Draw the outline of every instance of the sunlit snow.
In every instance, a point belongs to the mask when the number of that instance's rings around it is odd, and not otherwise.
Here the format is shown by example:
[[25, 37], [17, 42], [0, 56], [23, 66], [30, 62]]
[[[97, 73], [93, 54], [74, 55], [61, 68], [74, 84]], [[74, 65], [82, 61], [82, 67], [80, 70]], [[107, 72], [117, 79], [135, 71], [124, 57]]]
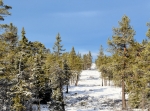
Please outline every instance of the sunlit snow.
[[[100, 71], [99, 73], [96, 69], [96, 65], [93, 63], [91, 67], [91, 70], [83, 70], [81, 73], [80, 78], [78, 84], [78, 86], [69, 86], [69, 92], [67, 95], [65, 92], [65, 86], [64, 89], [64, 94], [65, 108], [66, 111], [120, 111], [121, 109], [121, 88], [116, 87], [111, 84], [111, 86], [101, 86], [102, 80], [100, 77]], [[41, 111], [49, 111], [46, 105], [41, 105]], [[141, 111], [140, 109], [136, 109], [133, 111]], [[146, 111], [148, 110], [143, 110]]]
[[78, 86], [70, 86], [69, 89], [69, 94], [64, 93], [64, 95], [66, 106], [66, 111], [97, 111], [106, 110], [110, 111], [114, 109], [115, 107], [117, 110], [118, 106], [117, 105], [121, 106], [121, 88], [119, 88], [112, 86], [101, 86], [101, 83], [102, 81], [100, 77], [100, 73], [96, 70], [96, 65], [94, 64], [92, 64], [91, 70], [83, 70], [81, 74], [79, 82], [78, 81]]

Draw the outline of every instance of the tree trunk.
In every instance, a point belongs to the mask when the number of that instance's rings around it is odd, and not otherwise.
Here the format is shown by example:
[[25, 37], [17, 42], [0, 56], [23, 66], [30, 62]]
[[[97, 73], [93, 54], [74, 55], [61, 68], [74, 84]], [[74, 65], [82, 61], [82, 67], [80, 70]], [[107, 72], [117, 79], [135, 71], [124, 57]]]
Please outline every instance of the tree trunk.
[[60, 86], [61, 98], [62, 106], [62, 110], [65, 111], [65, 107], [64, 103], [63, 94], [62, 87], [63, 87], [61, 83], [61, 80], [60, 82]]
[[104, 86], [107, 86], [107, 79], [105, 77], [104, 82]]
[[103, 85], [103, 76], [102, 78], [102, 87]]
[[126, 106], [125, 93], [125, 86], [124, 79], [122, 79], [122, 110], [126, 110]]
[[[123, 74], [122, 81], [122, 110], [126, 110], [126, 106], [125, 93], [125, 82], [124, 84], [125, 80], [125, 74]], [[127, 48], [126, 50], [126, 44], [124, 44], [124, 57], [126, 57], [126, 52]], [[126, 64], [124, 59], [124, 63], [123, 68], [125, 71]]]
[[78, 84], [79, 78], [79, 74], [77, 74], [75, 86], [79, 85]]
[[68, 93], [68, 83], [66, 86], [66, 93]]
[[110, 76], [109, 78], [109, 87], [110, 85]]

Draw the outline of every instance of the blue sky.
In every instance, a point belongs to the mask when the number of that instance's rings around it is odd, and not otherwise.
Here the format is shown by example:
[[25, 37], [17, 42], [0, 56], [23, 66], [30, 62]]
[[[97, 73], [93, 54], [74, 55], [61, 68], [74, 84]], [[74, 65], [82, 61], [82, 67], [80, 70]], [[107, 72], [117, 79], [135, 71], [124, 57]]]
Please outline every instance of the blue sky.
[[[58, 32], [60, 33], [62, 40], [62, 44], [68, 53], [74, 45], [76, 52], [84, 53], [88, 53], [88, 51], [91, 51], [94, 58], [95, 59], [99, 51], [100, 45], [103, 45], [104, 49], [108, 49], [107, 43], [107, 39], [112, 37], [112, 27], [118, 27], [118, 21], [120, 21], [123, 15], [127, 15], [131, 21], [131, 25], [136, 32], [135, 39], [140, 42], [146, 38], [145, 34], [148, 28], [145, 23], [150, 22], [150, 1], [148, 0], [109, 0], [111, 1], [103, 0], [4, 0], [4, 4], [12, 6], [12, 9], [9, 11], [13, 14], [11, 16], [5, 17], [5, 21], [0, 23], [8, 23], [12, 22], [16, 26], [18, 27], [18, 35], [21, 35], [21, 30], [24, 26], [26, 33], [26, 37], [31, 41], [39, 41], [45, 45], [46, 47], [51, 49], [51, 52], [55, 41], [55, 38]], [[105, 51], [106, 55], [108, 53]]]

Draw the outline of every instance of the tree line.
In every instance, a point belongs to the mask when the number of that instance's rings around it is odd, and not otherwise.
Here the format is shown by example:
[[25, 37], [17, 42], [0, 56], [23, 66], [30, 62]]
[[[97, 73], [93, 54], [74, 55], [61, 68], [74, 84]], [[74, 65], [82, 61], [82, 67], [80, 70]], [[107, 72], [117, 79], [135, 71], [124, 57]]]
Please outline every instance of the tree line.
[[[81, 55], [80, 53], [76, 53], [74, 46], [70, 52], [66, 52], [61, 43], [61, 37], [59, 33], [56, 36], [56, 40], [52, 52], [47, 48], [39, 41], [30, 42], [26, 36], [25, 28], [22, 29], [20, 38], [18, 35], [17, 27], [12, 23], [8, 24], [0, 24], [1, 33], [0, 36], [0, 94], [0, 106], [2, 110], [11, 111], [32, 111], [32, 105], [35, 103], [40, 111], [40, 104], [47, 104], [50, 111], [65, 111], [65, 104], [63, 98], [63, 91], [65, 86], [66, 93], [68, 93], [68, 85], [78, 85], [78, 82], [81, 71], [90, 68], [92, 63], [92, 56], [90, 51], [88, 54]], [[4, 16], [10, 15], [9, 10], [13, 7], [4, 5], [2, 0], [0, 0], [0, 20], [4, 20]]]
[[[113, 33], [112, 38], [107, 41], [109, 47], [107, 51], [111, 53], [111, 55], [109, 56], [104, 54], [104, 50], [102, 45], [100, 48], [100, 50], [97, 58], [95, 62], [101, 74], [102, 79], [107, 82], [108, 81], [112, 80], [116, 86], [118, 86], [122, 87], [122, 109], [124, 110], [130, 108], [141, 108], [143, 109], [150, 108], [150, 41], [149, 43], [150, 35], [150, 23], [147, 23], [148, 29], [146, 33], [147, 39], [143, 39], [142, 43], [137, 42], [134, 37], [136, 33], [135, 32], [133, 28], [130, 24], [130, 20], [128, 16], [126, 16], [126, 15], [122, 17], [121, 21], [119, 21], [119, 27], [115, 28], [113, 28]], [[126, 100], [125, 95], [128, 94], [128, 101]]]

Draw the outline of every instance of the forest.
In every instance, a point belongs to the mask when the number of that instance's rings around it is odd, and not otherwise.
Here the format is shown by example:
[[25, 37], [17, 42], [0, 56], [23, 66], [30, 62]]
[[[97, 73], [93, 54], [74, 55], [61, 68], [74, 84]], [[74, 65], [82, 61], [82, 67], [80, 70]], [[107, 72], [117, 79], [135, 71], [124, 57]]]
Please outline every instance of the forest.
[[147, 22], [148, 30], [146, 33], [147, 39], [143, 39], [142, 43], [137, 42], [135, 38], [134, 37], [136, 33], [130, 24], [130, 20], [128, 16], [124, 15], [126, 16], [123, 16], [121, 21], [119, 21], [119, 27], [117, 28], [113, 28], [113, 34], [111, 39], [109, 38], [107, 42], [109, 47], [107, 50], [113, 55], [109, 56], [108, 56], [104, 54], [104, 51], [103, 46], [100, 46], [100, 49], [97, 60], [96, 59], [96, 64], [98, 68], [101, 73], [101, 76], [104, 81], [112, 81], [114, 82], [116, 86], [118, 86], [122, 88], [122, 108], [123, 110], [127, 109], [126, 100], [125, 95], [128, 94], [128, 106], [132, 108], [140, 108], [144, 109], [150, 107], [150, 64], [149, 66], [150, 60], [149, 62], [150, 56], [149, 58], [150, 52], [150, 41], [149, 43], [150, 35], [150, 24], [148, 23]]
[[[82, 55], [80, 52], [76, 53], [74, 46], [70, 52], [66, 52], [64, 47], [61, 43], [62, 41], [60, 33], [56, 33], [56, 39], [53, 46], [53, 50], [48, 49], [41, 42], [37, 41], [30, 41], [26, 36], [26, 32], [24, 26], [21, 32], [21, 36], [18, 36], [18, 31], [17, 27], [12, 23], [8, 24], [0, 24], [1, 33], [0, 36], [0, 108], [2, 108], [2, 111], [32, 111], [32, 105], [35, 103], [40, 111], [40, 104], [45, 104], [49, 107], [49, 111], [65, 111], [65, 105], [63, 96], [64, 86], [65, 88], [65, 93], [69, 93], [69, 85], [77, 86], [82, 70], [90, 70], [92, 62], [92, 55], [90, 51], [86, 54]], [[136, 31], [132, 27], [130, 24], [130, 20], [128, 16], [124, 15], [119, 23], [119, 25], [117, 28], [113, 28], [113, 33], [112, 38], [109, 38], [107, 42], [109, 48], [106, 50], [112, 54], [110, 55], [105, 55], [103, 46], [101, 45], [98, 55], [95, 61], [98, 71], [101, 72], [102, 86], [110, 85], [111, 80], [116, 87], [122, 87], [122, 110], [126, 110], [128, 108], [138, 108], [143, 109], [150, 108], [150, 53], [150, 23], [147, 23], [148, 30], [146, 33], [147, 39], [144, 39], [141, 43], [137, 41], [134, 37], [136, 35]], [[9, 11], [12, 7], [4, 4], [2, 0], [0, 0], [0, 18], [1, 22], [4, 21], [5, 16], [11, 15]], [[128, 100], [126, 99], [126, 95], [128, 95]]]
[[[92, 60], [91, 52], [82, 56], [80, 53], [76, 53], [74, 46], [70, 52], [66, 52], [61, 43], [61, 37], [59, 33], [56, 36], [56, 40], [54, 44], [53, 51], [51, 51], [44, 46], [45, 45], [37, 41], [33, 42], [29, 41], [26, 35], [25, 29], [23, 26], [21, 33], [21, 37], [18, 36], [17, 27], [12, 23], [8, 24], [0, 24], [1, 31], [0, 40], [0, 98], [0, 108], [5, 111], [32, 111], [32, 104], [37, 104], [39, 109], [41, 104], [49, 104], [49, 110], [52, 111], [56, 110], [63, 111], [65, 110], [64, 106], [63, 97], [63, 86], [66, 85], [66, 94], [68, 91], [68, 85], [71, 84], [77, 85], [79, 77], [81, 70], [90, 68]], [[13, 7], [6, 5], [5, 6], [1, 0], [0, 3], [0, 18], [3, 22], [4, 16], [10, 16], [9, 10]]]

